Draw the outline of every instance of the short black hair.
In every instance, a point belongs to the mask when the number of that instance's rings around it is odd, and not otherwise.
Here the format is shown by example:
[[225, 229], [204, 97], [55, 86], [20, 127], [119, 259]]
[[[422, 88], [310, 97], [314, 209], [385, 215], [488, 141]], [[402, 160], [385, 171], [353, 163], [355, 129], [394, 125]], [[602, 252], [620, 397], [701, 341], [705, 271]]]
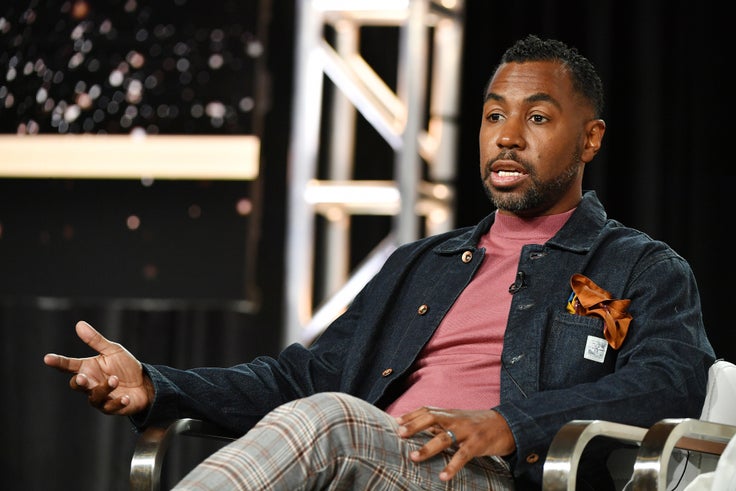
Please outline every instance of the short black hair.
[[[605, 104], [602, 82], [593, 64], [585, 57], [579, 53], [577, 49], [555, 39], [542, 39], [535, 35], [531, 34], [519, 40], [505, 51], [498, 65], [494, 71], [494, 75], [502, 64], [514, 62], [521, 63], [529, 61], [558, 61], [568, 68], [574, 89], [590, 102], [594, 110], [596, 119], [602, 117]], [[490, 77], [483, 94], [484, 99], [493, 76]]]

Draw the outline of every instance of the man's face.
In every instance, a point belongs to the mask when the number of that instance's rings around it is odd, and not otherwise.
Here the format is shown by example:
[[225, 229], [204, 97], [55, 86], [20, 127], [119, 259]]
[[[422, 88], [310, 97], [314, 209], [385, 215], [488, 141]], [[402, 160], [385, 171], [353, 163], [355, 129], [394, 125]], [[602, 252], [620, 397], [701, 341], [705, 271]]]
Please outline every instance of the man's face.
[[584, 165], [591, 160], [598, 151], [605, 128], [604, 121], [593, 119], [593, 110], [573, 89], [568, 73], [560, 63], [546, 61], [503, 64], [496, 72], [487, 90], [479, 136], [481, 177], [487, 192], [495, 206], [502, 212], [523, 216], [536, 216], [560, 213], [577, 206], [582, 194], [582, 180]]

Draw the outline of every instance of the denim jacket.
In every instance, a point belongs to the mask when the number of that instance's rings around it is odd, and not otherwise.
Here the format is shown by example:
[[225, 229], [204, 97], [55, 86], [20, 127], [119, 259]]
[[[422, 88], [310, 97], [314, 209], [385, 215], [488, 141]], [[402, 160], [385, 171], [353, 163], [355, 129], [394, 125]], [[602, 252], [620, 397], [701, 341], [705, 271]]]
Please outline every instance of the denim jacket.
[[[546, 244], [523, 246], [503, 345], [500, 404], [494, 408], [507, 420], [516, 441], [516, 453], [507, 457], [518, 482], [540, 485], [544, 460], [552, 438], [562, 425], [573, 419], [603, 419], [647, 427], [664, 417], [698, 417], [704, 399], [708, 367], [714, 360], [714, 352], [705, 334], [697, 285], [689, 264], [666, 244], [608, 218], [594, 191], [588, 191], [566, 224]], [[168, 367], [144, 365], [156, 388], [155, 400], [148, 414], [134, 422], [140, 427], [152, 421], [187, 416], [204, 418], [243, 434], [265, 414], [286, 401], [324, 391], [345, 391], [384, 408], [393, 399], [421, 350], [484, 259], [486, 251], [477, 247], [480, 237], [488, 231], [496, 216], [493, 212], [474, 227], [463, 228], [400, 246], [344, 312], [309, 348], [294, 343], [274, 358], [264, 356], [236, 367], [181, 370]], [[626, 338], [618, 350], [609, 347], [597, 360], [584, 356], [589, 338], [603, 339], [603, 321], [597, 317], [585, 317], [565, 311], [571, 291], [570, 280], [573, 273], [582, 273], [618, 299], [630, 299], [631, 321]]]

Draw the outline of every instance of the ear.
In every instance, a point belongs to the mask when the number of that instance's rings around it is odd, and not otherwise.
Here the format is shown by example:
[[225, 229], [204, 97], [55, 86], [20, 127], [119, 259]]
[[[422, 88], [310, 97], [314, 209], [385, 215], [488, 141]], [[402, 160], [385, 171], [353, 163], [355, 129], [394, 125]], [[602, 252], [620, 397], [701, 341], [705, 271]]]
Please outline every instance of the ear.
[[585, 126], [585, 138], [583, 150], [581, 158], [586, 163], [590, 162], [600, 150], [604, 133], [605, 133], [606, 125], [603, 119], [594, 119], [587, 122]]

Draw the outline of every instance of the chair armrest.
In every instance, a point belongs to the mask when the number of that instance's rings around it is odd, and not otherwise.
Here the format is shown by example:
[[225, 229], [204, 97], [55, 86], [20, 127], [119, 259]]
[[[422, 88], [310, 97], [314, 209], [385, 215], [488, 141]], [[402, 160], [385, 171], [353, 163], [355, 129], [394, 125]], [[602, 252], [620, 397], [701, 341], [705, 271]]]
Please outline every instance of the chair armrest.
[[158, 491], [160, 487], [161, 470], [166, 453], [173, 438], [178, 435], [184, 435], [231, 441], [237, 439], [232, 434], [210, 423], [200, 420], [188, 418], [184, 418], [172, 421], [163, 426], [152, 426], [145, 429], [138, 438], [131, 461], [130, 484], [131, 491]]
[[654, 424], [649, 430], [643, 439], [636, 458], [632, 479], [633, 489], [654, 489], [665, 491], [667, 482], [667, 466], [673, 449], [677, 448], [718, 455], [723, 452], [731, 438], [736, 434], [736, 426], [729, 425], [688, 418], [676, 419], [672, 418], [662, 420]]
[[578, 466], [580, 458], [587, 444], [595, 437], [604, 436], [624, 442], [637, 444], [642, 441], [647, 431], [645, 428], [600, 420], [573, 420], [562, 427], [552, 440], [543, 468], [543, 490], [551, 491], [575, 490]]

